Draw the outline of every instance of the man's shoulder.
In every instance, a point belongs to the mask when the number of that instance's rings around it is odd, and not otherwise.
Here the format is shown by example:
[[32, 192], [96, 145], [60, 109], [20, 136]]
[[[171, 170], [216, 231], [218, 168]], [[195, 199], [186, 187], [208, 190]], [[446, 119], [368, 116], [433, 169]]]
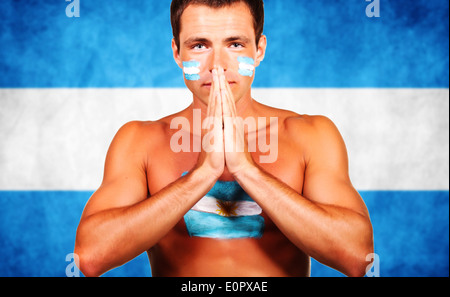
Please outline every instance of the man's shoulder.
[[295, 130], [302, 127], [302, 131], [306, 129], [317, 132], [325, 132], [336, 127], [332, 120], [325, 116], [321, 115], [305, 115], [295, 114], [286, 118], [285, 121], [287, 128], [291, 130]]
[[265, 112], [261, 112], [267, 117], [274, 117], [278, 118], [278, 122], [282, 125], [283, 131], [285, 133], [296, 138], [295, 136], [301, 134], [305, 136], [307, 135], [316, 137], [320, 135], [326, 136], [328, 134], [334, 134], [338, 132], [336, 127], [332, 120], [325, 116], [321, 115], [315, 115], [299, 114], [293, 111], [280, 109], [260, 104], [261, 109]]
[[306, 146], [312, 148], [326, 146], [333, 146], [342, 142], [342, 138], [338, 129], [332, 120], [325, 116], [321, 115], [296, 115], [287, 118], [284, 122], [285, 130], [290, 139], [297, 142], [302, 145], [302, 147]]
[[128, 122], [121, 127], [118, 131], [115, 137], [115, 142], [117, 142], [131, 145], [136, 146], [137, 149], [140, 146], [146, 146], [152, 143], [156, 143], [163, 138], [166, 132], [168, 126], [166, 122], [162, 120], [156, 121], [132, 121]]
[[330, 119], [325, 116], [321, 115], [314, 115], [300, 114], [290, 110], [277, 108], [259, 103], [259, 109], [263, 111], [260, 113], [270, 117], [276, 117], [282, 122], [295, 128], [299, 126], [314, 128], [315, 127], [319, 128], [323, 128], [326, 126], [334, 125]]
[[166, 125], [164, 121], [158, 120], [160, 121], [132, 121], [128, 122], [121, 127], [118, 132], [118, 134], [122, 134], [124, 136], [132, 137], [139, 136], [142, 134], [157, 134], [163, 130], [165, 129]]

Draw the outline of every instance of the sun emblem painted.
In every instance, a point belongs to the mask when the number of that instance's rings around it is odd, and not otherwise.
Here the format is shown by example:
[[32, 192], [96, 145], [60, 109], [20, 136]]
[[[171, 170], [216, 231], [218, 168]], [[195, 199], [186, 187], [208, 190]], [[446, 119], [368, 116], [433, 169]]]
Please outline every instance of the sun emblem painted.
[[236, 202], [230, 201], [225, 201], [217, 200], [217, 202], [216, 204], [218, 208], [216, 211], [217, 213], [218, 214], [225, 217], [237, 216], [236, 211], [238, 208], [238, 206]]

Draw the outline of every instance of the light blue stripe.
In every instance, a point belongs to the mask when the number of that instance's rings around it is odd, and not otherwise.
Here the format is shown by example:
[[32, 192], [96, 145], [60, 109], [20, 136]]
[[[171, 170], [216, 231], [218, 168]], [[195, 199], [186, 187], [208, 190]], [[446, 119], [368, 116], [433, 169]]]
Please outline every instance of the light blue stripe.
[[256, 64], [255, 63], [254, 59], [253, 59], [249, 57], [245, 57], [241, 56], [242, 57], [238, 57], [238, 62], [247, 64], [252, 65]]
[[186, 79], [190, 81], [196, 81], [200, 79], [200, 75], [198, 74], [185, 74]]
[[[211, 197], [225, 201], [249, 201], [253, 202], [254, 201], [236, 181], [222, 181], [218, 180], [211, 190], [205, 195]], [[189, 172], [184, 172], [181, 176], [186, 176]]]
[[208, 192], [207, 196], [214, 197], [214, 198], [226, 201], [254, 201], [242, 188], [238, 183], [234, 181], [230, 182], [222, 181], [217, 181], [213, 188]]
[[[365, 13], [368, 2], [361, 0], [310, 1], [303, 0], [265, 0], [266, 18], [265, 33], [268, 38], [268, 49], [264, 60], [256, 71], [254, 87], [358, 88], [363, 87], [408, 88], [449, 88], [449, 1], [410, 0], [381, 1], [381, 18], [368, 18]], [[171, 48], [170, 1], [81, 1], [80, 18], [67, 18], [64, 11], [68, 2], [60, 1], [19, 1], [5, 0], [0, 2], [0, 87], [22, 88], [67, 87], [73, 88], [132, 87], [184, 87], [183, 73], [174, 62]]]
[[182, 63], [184, 67], [198, 67], [200, 66], [200, 62], [196, 61], [186, 61], [188, 62], [184, 62]]
[[[381, 275], [386, 277], [405, 276], [415, 277], [434, 276], [449, 277], [449, 191], [408, 192], [404, 191], [369, 191], [360, 193], [368, 207], [373, 225], [375, 244], [375, 252], [379, 254]], [[0, 191], [0, 253], [2, 257], [0, 268], [0, 276], [65, 276], [65, 256], [73, 251], [76, 229], [83, 209], [92, 192], [16, 191]], [[150, 267], [144, 255], [120, 268], [111, 271], [108, 276], [150, 276]], [[312, 260], [312, 276], [341, 276], [337, 272]]]

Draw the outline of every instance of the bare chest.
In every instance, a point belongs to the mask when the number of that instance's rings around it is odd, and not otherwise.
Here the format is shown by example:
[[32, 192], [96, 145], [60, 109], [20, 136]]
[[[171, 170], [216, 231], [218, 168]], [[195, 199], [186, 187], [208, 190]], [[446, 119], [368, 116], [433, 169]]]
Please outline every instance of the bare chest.
[[[304, 173], [306, 167], [301, 149], [292, 146], [287, 139], [280, 138], [277, 144], [275, 158], [273, 151], [269, 152], [263, 152], [257, 148], [255, 152], [251, 152], [252, 158], [263, 170], [280, 180], [300, 194], [303, 189]], [[151, 152], [149, 165], [147, 169], [147, 176], [149, 191], [152, 195], [158, 192], [181, 177], [185, 173], [190, 171], [196, 166], [199, 156], [199, 152], [182, 152], [174, 153], [170, 146], [170, 140], [165, 144], [160, 144], [158, 150]], [[234, 181], [233, 177], [228, 171], [226, 167], [224, 172], [220, 179], [222, 181]]]

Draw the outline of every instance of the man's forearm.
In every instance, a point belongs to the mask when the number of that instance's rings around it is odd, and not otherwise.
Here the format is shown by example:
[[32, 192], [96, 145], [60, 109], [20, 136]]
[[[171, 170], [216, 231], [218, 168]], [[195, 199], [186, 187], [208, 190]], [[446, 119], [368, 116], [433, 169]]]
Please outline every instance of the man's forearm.
[[336, 206], [319, 204], [304, 197], [285, 184], [258, 167], [254, 167], [238, 174], [234, 177], [244, 189], [261, 207], [264, 211], [291, 242], [313, 258], [348, 275], [360, 275], [364, 269], [363, 264], [365, 257], [371, 251], [371, 225], [369, 219], [352, 210]]
[[148, 199], [132, 206], [104, 211], [85, 218], [81, 221], [77, 233], [75, 252], [80, 256], [81, 270], [85, 274], [96, 276], [102, 274], [111, 269], [126, 263], [158, 243], [182, 218], [213, 186], [216, 181], [209, 178], [198, 169], [179, 179]]

